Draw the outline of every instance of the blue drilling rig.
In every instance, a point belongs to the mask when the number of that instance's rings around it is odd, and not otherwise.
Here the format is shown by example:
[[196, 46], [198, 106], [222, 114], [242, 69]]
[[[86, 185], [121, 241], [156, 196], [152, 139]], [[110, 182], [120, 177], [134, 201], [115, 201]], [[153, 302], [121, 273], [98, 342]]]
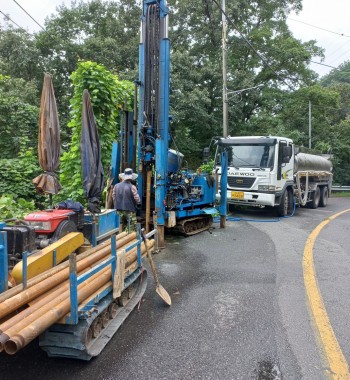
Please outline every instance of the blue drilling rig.
[[175, 149], [169, 149], [171, 138], [169, 131], [170, 56], [170, 42], [168, 38], [168, 14], [165, 0], [144, 0], [141, 21], [141, 39], [139, 47], [139, 79], [136, 83], [138, 87], [139, 97], [138, 101], [137, 140], [137, 157], [135, 161], [135, 154], [130, 148], [135, 140], [135, 133], [130, 133], [130, 128], [121, 135], [128, 140], [124, 147], [124, 151], [128, 156], [124, 162], [135, 167], [137, 160], [138, 181], [138, 187], [142, 203], [142, 214], [147, 232], [152, 225], [157, 227], [160, 247], [164, 246], [164, 228], [174, 228], [186, 235], [192, 235], [207, 229], [211, 226], [213, 214], [218, 211], [214, 208], [216, 193], [216, 183], [214, 177], [207, 173], [196, 173], [181, 169], [183, 155]]

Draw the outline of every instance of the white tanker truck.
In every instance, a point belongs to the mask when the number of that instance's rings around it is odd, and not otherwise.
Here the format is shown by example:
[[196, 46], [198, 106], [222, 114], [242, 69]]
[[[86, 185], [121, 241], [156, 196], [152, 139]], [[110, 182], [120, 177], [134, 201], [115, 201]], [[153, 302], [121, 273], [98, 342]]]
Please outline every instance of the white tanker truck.
[[228, 156], [227, 190], [227, 200], [229, 207], [233, 205], [246, 205], [260, 207], [270, 206], [276, 208], [279, 217], [292, 214], [294, 205], [307, 206], [311, 208], [326, 207], [331, 190], [332, 178], [332, 165], [329, 160], [321, 156], [297, 152], [292, 140], [284, 137], [266, 136], [244, 137], [229, 137], [219, 139], [215, 160], [215, 170], [220, 177], [221, 171], [220, 153], [224, 148], [227, 152]]

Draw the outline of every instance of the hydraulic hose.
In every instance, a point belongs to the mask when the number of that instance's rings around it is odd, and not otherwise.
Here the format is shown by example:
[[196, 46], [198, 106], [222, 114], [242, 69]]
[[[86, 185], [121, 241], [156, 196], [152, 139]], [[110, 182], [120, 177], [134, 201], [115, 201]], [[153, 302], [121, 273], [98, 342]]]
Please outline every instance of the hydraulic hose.
[[[241, 221], [263, 223], [270, 223], [279, 222], [281, 219], [293, 217], [295, 212], [296, 207], [296, 203], [294, 197], [293, 199], [293, 209], [291, 214], [289, 215], [279, 217], [275, 219], [269, 219], [265, 220], [257, 219], [250, 219], [238, 217], [228, 216], [226, 217], [226, 221]], [[219, 223], [220, 221], [220, 217], [214, 217], [213, 220], [214, 223]]]

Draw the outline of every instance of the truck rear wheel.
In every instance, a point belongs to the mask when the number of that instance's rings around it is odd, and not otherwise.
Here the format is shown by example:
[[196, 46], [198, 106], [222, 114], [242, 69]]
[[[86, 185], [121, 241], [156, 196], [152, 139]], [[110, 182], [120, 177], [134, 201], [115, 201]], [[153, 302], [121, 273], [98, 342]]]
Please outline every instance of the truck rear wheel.
[[320, 191], [320, 199], [319, 206], [322, 207], [326, 207], [328, 203], [328, 199], [329, 195], [328, 187], [327, 186], [323, 186]]
[[315, 209], [318, 208], [320, 201], [320, 189], [318, 186], [315, 191], [311, 194], [311, 200], [309, 204], [309, 206], [311, 209]]

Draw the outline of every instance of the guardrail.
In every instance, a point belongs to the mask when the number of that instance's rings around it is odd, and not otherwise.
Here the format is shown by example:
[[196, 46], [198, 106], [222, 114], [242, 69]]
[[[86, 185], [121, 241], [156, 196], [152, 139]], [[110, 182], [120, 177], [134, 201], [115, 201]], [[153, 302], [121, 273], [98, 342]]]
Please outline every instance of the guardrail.
[[332, 186], [332, 191], [333, 193], [338, 192], [350, 192], [350, 186]]

